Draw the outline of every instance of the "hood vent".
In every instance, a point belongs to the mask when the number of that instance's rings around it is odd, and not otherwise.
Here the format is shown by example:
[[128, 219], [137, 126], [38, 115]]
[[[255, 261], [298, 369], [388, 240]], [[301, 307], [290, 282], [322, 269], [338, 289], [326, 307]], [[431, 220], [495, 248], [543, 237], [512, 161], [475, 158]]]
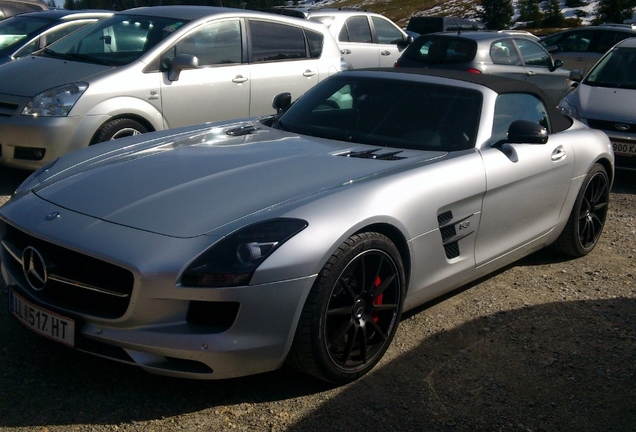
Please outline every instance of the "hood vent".
[[348, 157], [360, 158], [365, 159], [390, 160], [401, 160], [407, 157], [396, 156], [403, 151], [395, 151], [384, 153], [378, 153], [381, 149], [376, 149], [374, 150], [363, 151], [355, 152], [351, 152], [339, 154], [339, 156]]

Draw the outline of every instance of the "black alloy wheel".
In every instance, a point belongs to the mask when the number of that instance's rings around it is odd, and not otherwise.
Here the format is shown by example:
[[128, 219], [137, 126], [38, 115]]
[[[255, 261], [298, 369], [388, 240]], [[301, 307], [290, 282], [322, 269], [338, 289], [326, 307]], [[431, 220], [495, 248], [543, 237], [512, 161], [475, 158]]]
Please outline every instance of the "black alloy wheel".
[[355, 380], [372, 369], [382, 357], [391, 343], [399, 322], [405, 293], [404, 284], [404, 270], [398, 251], [389, 239], [378, 233], [364, 233], [350, 237], [331, 258], [320, 273], [304, 308], [290, 356], [291, 363], [302, 370], [323, 380], [340, 384]]
[[605, 169], [601, 164], [595, 164], [586, 176], [566, 226], [555, 244], [558, 250], [566, 254], [578, 257], [583, 256], [592, 251], [598, 242], [605, 224], [609, 204], [610, 186], [609, 178]]

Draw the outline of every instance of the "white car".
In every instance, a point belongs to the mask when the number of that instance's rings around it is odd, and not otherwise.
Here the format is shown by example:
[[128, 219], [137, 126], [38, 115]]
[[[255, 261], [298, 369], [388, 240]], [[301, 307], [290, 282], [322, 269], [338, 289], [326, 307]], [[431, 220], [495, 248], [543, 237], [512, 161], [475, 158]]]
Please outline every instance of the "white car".
[[392, 67], [403, 51], [413, 39], [403, 30], [389, 19], [379, 14], [360, 10], [352, 10], [309, 8], [296, 8], [280, 7], [267, 9], [270, 12], [297, 17], [320, 22], [326, 25], [338, 44], [344, 59], [351, 68], [380, 67]]
[[159, 6], [127, 10], [83, 28], [34, 55], [3, 65], [0, 69], [0, 164], [25, 169], [34, 169], [70, 151], [119, 137], [218, 120], [273, 114], [272, 98], [280, 92], [291, 91], [295, 99], [323, 79], [342, 70], [343, 60], [335, 40], [323, 25], [310, 21], [240, 9], [193, 6]]

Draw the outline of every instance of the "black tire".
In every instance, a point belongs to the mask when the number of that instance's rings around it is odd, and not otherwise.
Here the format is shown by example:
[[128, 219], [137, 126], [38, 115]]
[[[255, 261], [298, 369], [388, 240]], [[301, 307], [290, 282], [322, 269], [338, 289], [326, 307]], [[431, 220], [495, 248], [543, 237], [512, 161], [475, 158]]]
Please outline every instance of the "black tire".
[[581, 257], [592, 251], [598, 242], [604, 226], [608, 209], [610, 190], [609, 178], [605, 169], [602, 165], [596, 163], [588, 173], [583, 183], [565, 228], [553, 246], [562, 253], [576, 257]]
[[109, 121], [100, 128], [95, 137], [93, 144], [107, 141], [129, 136], [139, 135], [139, 134], [148, 132], [147, 128], [140, 123], [134, 120], [126, 118], [120, 118]]
[[304, 306], [287, 362], [299, 370], [322, 380], [338, 384], [344, 384], [355, 380], [370, 371], [383, 356], [390, 344], [398, 326], [405, 294], [404, 269], [398, 250], [388, 238], [378, 233], [362, 233], [351, 237], [332, 255], [319, 274]]

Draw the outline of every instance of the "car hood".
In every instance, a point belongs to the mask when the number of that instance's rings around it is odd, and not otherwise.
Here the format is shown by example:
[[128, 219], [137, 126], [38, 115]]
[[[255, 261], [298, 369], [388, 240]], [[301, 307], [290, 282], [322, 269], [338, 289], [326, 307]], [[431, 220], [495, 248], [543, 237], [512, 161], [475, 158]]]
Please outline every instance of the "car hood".
[[[39, 175], [41, 183], [31, 189], [40, 197], [61, 207], [109, 222], [174, 237], [191, 237], [207, 233], [241, 218], [274, 208], [345, 185], [350, 186], [361, 180], [388, 170], [398, 170], [427, 159], [443, 157], [446, 153], [405, 150], [403, 159], [391, 157], [395, 150], [299, 136], [276, 130], [264, 128], [243, 136], [229, 136], [226, 129], [201, 129], [197, 133], [168, 136], [127, 146], [96, 154], [94, 147], [67, 156], [80, 162], [70, 166], [65, 156], [48, 172], [49, 178]], [[379, 157], [375, 159], [358, 157], [352, 152], [374, 150]], [[382, 154], [389, 155], [382, 161]]]
[[40, 56], [28, 56], [2, 65], [2, 78], [0, 82], [0, 94], [8, 94], [16, 96], [31, 97], [51, 88], [71, 83], [88, 81], [93, 76], [113, 68], [108, 66], [68, 61]]
[[580, 116], [584, 118], [614, 121], [621, 121], [632, 122], [636, 121], [636, 104], [633, 103], [636, 98], [636, 90], [630, 89], [623, 89], [600, 87], [585, 85], [579, 85], [576, 91], [579, 100]]

